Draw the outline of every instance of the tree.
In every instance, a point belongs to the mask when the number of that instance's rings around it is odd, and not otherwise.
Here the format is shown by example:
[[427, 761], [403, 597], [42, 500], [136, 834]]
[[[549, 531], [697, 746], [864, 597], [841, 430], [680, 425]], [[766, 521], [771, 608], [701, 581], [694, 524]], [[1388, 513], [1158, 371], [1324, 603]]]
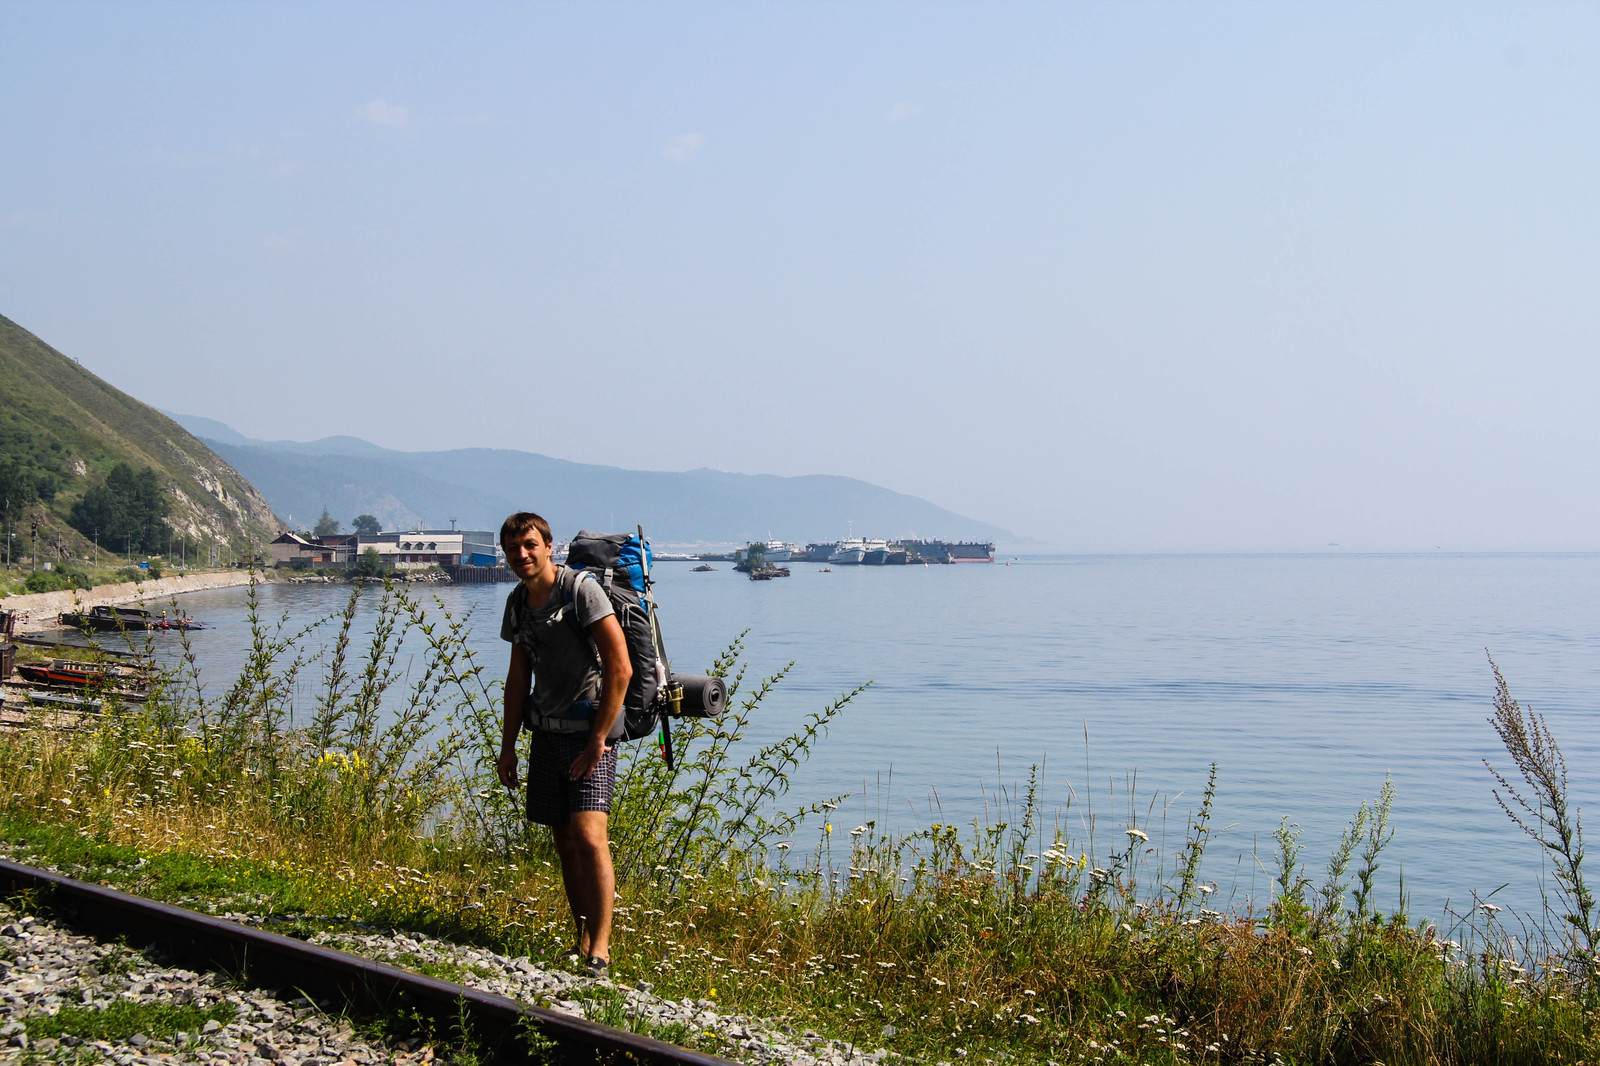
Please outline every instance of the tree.
[[325, 508], [321, 516], [315, 525], [313, 531], [314, 535], [319, 537], [335, 535], [339, 533], [341, 524], [339, 520], [332, 518]]
[[124, 549], [152, 553], [162, 550], [164, 543], [162, 527], [171, 509], [170, 501], [161, 489], [158, 474], [149, 466], [137, 472], [127, 463], [119, 462], [112, 467], [102, 484], [92, 487], [72, 506], [68, 521], [85, 536], [98, 537], [99, 542], [118, 550]]
[[359, 536], [374, 536], [381, 532], [381, 524], [378, 518], [370, 514], [361, 514], [354, 519], [352, 525], [353, 531]]
[[37, 481], [25, 467], [8, 458], [0, 460], [0, 501], [9, 500], [10, 508], [18, 512], [37, 497]]
[[355, 572], [358, 576], [373, 577], [381, 575], [386, 570], [377, 548], [368, 546], [362, 553], [355, 567]]

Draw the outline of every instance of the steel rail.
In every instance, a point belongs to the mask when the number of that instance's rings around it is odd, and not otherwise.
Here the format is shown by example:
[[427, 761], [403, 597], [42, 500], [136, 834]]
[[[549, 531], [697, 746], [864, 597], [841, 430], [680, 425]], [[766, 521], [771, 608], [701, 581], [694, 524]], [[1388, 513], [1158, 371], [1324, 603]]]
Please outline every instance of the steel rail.
[[426, 1016], [445, 1033], [460, 1025], [464, 1014], [474, 1022], [474, 1038], [499, 1051], [498, 1061], [517, 1061], [518, 1036], [529, 1027], [566, 1050], [628, 1055], [641, 1062], [693, 1066], [734, 1066], [728, 1060], [547, 1009], [519, 1004], [511, 999], [204, 914], [70, 878], [62, 874], [0, 859], [0, 885], [15, 893], [24, 891], [71, 925], [97, 937], [123, 937], [131, 946], [154, 946], [193, 968], [224, 972], [244, 984], [263, 989], [294, 989], [314, 998], [342, 1002], [356, 1013], [377, 1014], [402, 1008]]

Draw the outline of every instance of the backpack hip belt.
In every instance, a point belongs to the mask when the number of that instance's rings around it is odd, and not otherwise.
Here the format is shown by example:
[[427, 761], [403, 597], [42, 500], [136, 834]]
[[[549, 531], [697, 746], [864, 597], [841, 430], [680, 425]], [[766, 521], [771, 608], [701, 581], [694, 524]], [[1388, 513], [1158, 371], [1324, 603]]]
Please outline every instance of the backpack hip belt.
[[596, 706], [593, 702], [584, 701], [572, 704], [566, 715], [545, 715], [535, 709], [531, 708], [525, 711], [525, 722], [529, 728], [545, 732], [569, 734], [576, 733], [589, 733], [591, 729], [591, 716]]

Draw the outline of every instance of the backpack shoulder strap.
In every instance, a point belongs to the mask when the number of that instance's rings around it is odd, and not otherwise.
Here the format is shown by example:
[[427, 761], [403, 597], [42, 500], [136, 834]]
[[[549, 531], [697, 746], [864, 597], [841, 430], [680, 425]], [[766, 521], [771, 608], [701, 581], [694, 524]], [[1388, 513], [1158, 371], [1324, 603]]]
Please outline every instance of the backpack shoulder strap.
[[574, 604], [577, 575], [581, 572], [565, 565], [557, 567], [557, 576], [556, 583], [561, 592], [562, 603], [569, 607]]
[[558, 570], [557, 584], [560, 589], [565, 616], [574, 632], [583, 638], [589, 639], [576, 610], [575, 602], [576, 590], [580, 581], [587, 579], [599, 581], [597, 575], [587, 569], [562, 566]]

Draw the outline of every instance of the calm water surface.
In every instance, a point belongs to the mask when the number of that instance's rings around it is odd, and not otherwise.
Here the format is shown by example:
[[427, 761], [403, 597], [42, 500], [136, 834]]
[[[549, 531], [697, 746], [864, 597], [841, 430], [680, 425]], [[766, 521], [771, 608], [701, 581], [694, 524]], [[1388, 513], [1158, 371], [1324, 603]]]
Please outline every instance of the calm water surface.
[[[1380, 904], [1390, 910], [1403, 880], [1415, 913], [1437, 916], [1505, 885], [1495, 901], [1525, 908], [1538, 905], [1538, 851], [1497, 810], [1482, 759], [1499, 755], [1488, 716], [1494, 684], [1484, 651], [1491, 651], [1519, 698], [1547, 715], [1567, 756], [1575, 799], [1600, 796], [1593, 710], [1600, 683], [1600, 555], [1199, 556], [1026, 557], [989, 566], [834, 568], [796, 563], [791, 579], [756, 583], [726, 569], [698, 575], [681, 563], [656, 568], [667, 645], [678, 670], [703, 670], [733, 637], [745, 630], [752, 674], [796, 664], [756, 724], [757, 740], [785, 734], [842, 691], [872, 680], [795, 779], [795, 803], [850, 792], [835, 823], [877, 820], [901, 828], [987, 816], [997, 787], [1014, 788], [1042, 763], [1045, 801], [1079, 849], [1087, 849], [1091, 803], [1098, 854], [1119, 843], [1131, 812], [1169, 852], [1177, 848], [1213, 761], [1219, 765], [1218, 827], [1204, 871], [1236, 905], [1267, 897], [1272, 833], [1284, 816], [1303, 826], [1308, 875], [1319, 880], [1329, 849], [1362, 800], [1375, 797], [1389, 774], [1396, 784], [1395, 839], [1385, 854]], [[190, 594], [183, 606], [215, 627], [195, 639], [212, 692], [220, 692], [248, 644], [242, 588]], [[437, 589], [451, 611], [472, 614], [476, 645], [498, 669], [506, 657], [497, 626], [508, 585]], [[261, 592], [267, 612], [301, 621], [337, 609], [348, 590], [330, 586], [269, 586]]]

